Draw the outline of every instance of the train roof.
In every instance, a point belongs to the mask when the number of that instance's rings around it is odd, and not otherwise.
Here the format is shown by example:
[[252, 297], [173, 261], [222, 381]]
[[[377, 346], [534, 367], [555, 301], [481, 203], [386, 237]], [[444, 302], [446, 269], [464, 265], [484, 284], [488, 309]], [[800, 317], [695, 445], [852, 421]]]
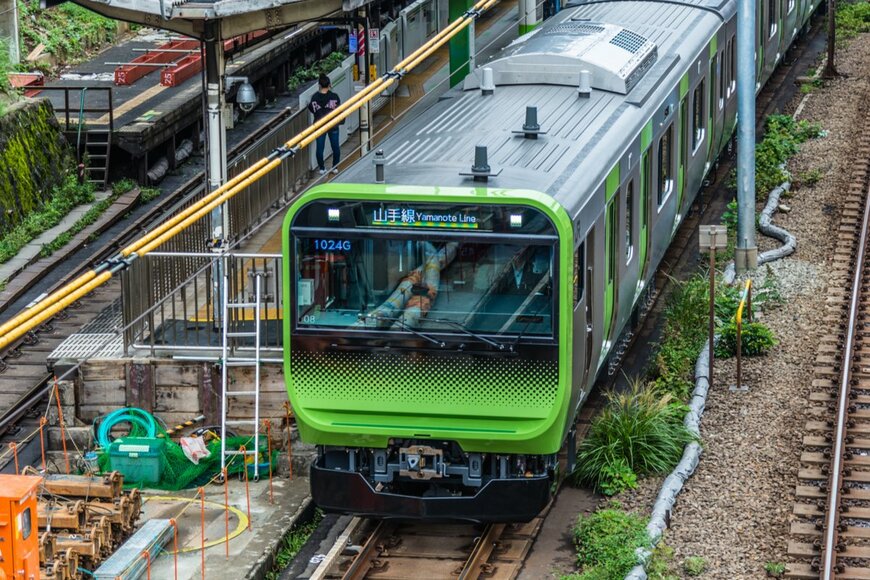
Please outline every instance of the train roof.
[[[386, 180], [389, 184], [452, 186], [482, 185], [467, 175], [473, 163], [475, 146], [486, 145], [492, 174], [485, 186], [500, 188], [524, 188], [547, 192], [561, 203], [572, 216], [579, 212], [664, 98], [729, 14], [723, 11], [730, 3], [704, 0], [677, 2], [623, 0], [612, 2], [593, 2], [566, 9], [533, 32], [509, 45], [489, 63], [477, 68], [460, 87], [454, 88], [430, 108], [400, 126], [376, 148], [385, 151]], [[374, 183], [373, 151], [338, 178], [340, 182]], [[536, 140], [523, 137], [526, 106], [536, 106], [542, 133]], [[578, 95], [579, 70], [592, 72], [592, 90], [587, 99]], [[483, 66], [492, 68], [497, 86], [488, 96], [480, 88]]]

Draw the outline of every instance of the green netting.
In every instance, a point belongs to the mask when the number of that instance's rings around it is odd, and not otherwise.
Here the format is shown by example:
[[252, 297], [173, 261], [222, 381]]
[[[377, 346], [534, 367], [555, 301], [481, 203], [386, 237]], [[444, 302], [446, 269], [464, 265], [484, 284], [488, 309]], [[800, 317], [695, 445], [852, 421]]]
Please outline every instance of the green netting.
[[[172, 491], [205, 485], [220, 474], [221, 454], [221, 443], [217, 438], [206, 445], [210, 453], [209, 457], [200, 459], [199, 464], [194, 464], [186, 457], [180, 444], [173, 441], [164, 434], [165, 443], [161, 457], [162, 476], [159, 482], [144, 484], [125, 480], [125, 487], [145, 487]], [[228, 459], [228, 475], [242, 474], [246, 464], [251, 477], [253, 473], [255, 456], [232, 455]], [[227, 437], [227, 450], [237, 450], [242, 446], [249, 450], [253, 449], [253, 436]], [[269, 459], [264, 437], [261, 437], [261, 444], [256, 459], [260, 464], [259, 474], [266, 475], [269, 470]], [[104, 450], [99, 453], [99, 466], [101, 471], [111, 471], [109, 451]], [[272, 451], [271, 463], [274, 469], [277, 452]], [[129, 435], [136, 436], [135, 426]]]

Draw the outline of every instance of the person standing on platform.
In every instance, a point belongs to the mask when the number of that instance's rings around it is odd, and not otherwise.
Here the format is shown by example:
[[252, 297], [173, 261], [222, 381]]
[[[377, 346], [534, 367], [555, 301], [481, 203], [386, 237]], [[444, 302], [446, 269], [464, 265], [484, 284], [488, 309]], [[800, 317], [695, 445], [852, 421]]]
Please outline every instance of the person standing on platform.
[[[339, 107], [341, 101], [339, 96], [331, 90], [331, 81], [327, 75], [321, 74], [319, 78], [319, 91], [313, 95], [308, 106], [309, 111], [313, 114], [315, 123]], [[341, 154], [339, 140], [339, 129], [338, 124], [325, 134], [316, 138], [316, 158], [320, 175], [326, 174], [324, 155], [326, 138], [329, 137], [332, 154], [332, 173], [337, 175]]]

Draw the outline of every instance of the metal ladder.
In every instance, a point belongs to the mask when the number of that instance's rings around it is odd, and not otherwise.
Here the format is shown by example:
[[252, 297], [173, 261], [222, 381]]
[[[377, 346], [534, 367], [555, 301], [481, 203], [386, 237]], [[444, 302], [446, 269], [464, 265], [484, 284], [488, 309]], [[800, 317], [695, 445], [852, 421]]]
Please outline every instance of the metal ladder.
[[[221, 474], [226, 466], [228, 457], [244, 455], [243, 460], [247, 470], [247, 456], [253, 456], [254, 480], [259, 479], [259, 443], [261, 356], [261, 314], [263, 290], [262, 285], [266, 271], [254, 271], [250, 273], [254, 279], [254, 302], [235, 302], [231, 300], [229, 292], [229, 273], [224, 266], [222, 294], [222, 398], [221, 433]], [[247, 425], [253, 427], [253, 448], [243, 451], [226, 448], [226, 438], [227, 426], [242, 426]], [[228, 420], [228, 399], [230, 397], [254, 397], [254, 419]], [[229, 367], [254, 367], [254, 380], [253, 389], [233, 390], [229, 389], [228, 371]], [[252, 309], [255, 313], [253, 332], [230, 331], [231, 312]], [[254, 338], [254, 358], [235, 356], [235, 348], [230, 345], [230, 341], [239, 338]]]

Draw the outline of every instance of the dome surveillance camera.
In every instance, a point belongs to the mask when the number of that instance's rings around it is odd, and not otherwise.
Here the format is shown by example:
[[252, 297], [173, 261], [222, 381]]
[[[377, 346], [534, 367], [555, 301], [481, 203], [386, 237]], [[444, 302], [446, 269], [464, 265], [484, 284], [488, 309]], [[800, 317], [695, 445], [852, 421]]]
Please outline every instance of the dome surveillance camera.
[[254, 88], [247, 80], [243, 81], [238, 90], [236, 97], [236, 102], [241, 110], [245, 112], [250, 112], [256, 106], [258, 99]]

